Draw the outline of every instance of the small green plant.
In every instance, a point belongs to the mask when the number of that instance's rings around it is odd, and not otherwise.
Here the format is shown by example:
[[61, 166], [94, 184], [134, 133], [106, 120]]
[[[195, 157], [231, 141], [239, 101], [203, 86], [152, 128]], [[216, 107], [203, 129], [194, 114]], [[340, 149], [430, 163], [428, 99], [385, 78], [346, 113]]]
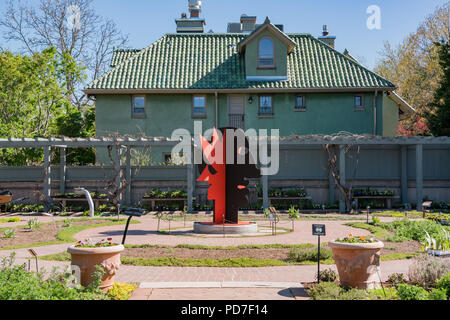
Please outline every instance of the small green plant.
[[14, 229], [8, 229], [4, 231], [3, 237], [6, 238], [15, 238], [16, 234]]
[[431, 290], [428, 297], [429, 300], [447, 300], [447, 294], [445, 289], [439, 289], [435, 288]]
[[323, 282], [310, 288], [306, 291], [312, 300], [337, 300], [343, 290], [343, 289], [333, 282]]
[[11, 223], [20, 222], [21, 220], [21, 219], [17, 217], [12, 217], [14, 218], [6, 218], [0, 219], [0, 223]]
[[[317, 261], [317, 254], [318, 256], [317, 248], [312, 249], [304, 248], [292, 248], [289, 253], [288, 258], [290, 260], [294, 262], [315, 261]], [[331, 251], [327, 249], [323, 248], [321, 248], [320, 253], [320, 260], [324, 260], [331, 259], [333, 256]]]
[[97, 271], [94, 275], [94, 281], [92, 285], [86, 288], [78, 285], [73, 285], [73, 275], [67, 271], [62, 273], [53, 270], [49, 277], [45, 277], [45, 271], [41, 269], [42, 271], [38, 273], [30, 272], [26, 271], [22, 265], [14, 265], [15, 256], [11, 255], [2, 259], [0, 263], [0, 300], [106, 300], [111, 299], [98, 288], [103, 274], [103, 269]]
[[[321, 270], [319, 273], [319, 278], [320, 282], [333, 282], [337, 280], [338, 276], [336, 272], [334, 270], [330, 269], [324, 269], [326, 270]], [[317, 274], [315, 277], [316, 281], [317, 279]]]
[[391, 285], [398, 286], [399, 284], [403, 284], [406, 283], [406, 280], [403, 274], [404, 273], [394, 273], [389, 275], [387, 282], [393, 284]]
[[69, 219], [65, 219], [63, 222], [63, 226], [64, 228], [68, 228], [72, 226], [73, 224], [73, 220]]
[[[89, 216], [90, 216], [90, 212], [91, 211], [87, 210], [83, 212], [82, 216], [86, 217]], [[94, 216], [101, 216], [102, 214], [103, 213], [98, 210], [94, 210]]]
[[375, 215], [372, 216], [372, 220], [371, 224], [375, 226], [376, 226], [380, 225], [380, 221], [381, 222], [379, 217]]
[[337, 242], [344, 243], [372, 243], [377, 241], [372, 237], [360, 236], [354, 236], [351, 234], [347, 235], [349, 236], [342, 238], [344, 239], [338, 239], [334, 240]]
[[118, 244], [112, 242], [112, 238], [109, 238], [105, 239], [100, 240], [102, 241], [95, 242], [91, 239], [87, 239], [78, 241], [76, 242], [75, 247], [83, 248], [87, 248], [106, 247], [117, 246]]
[[295, 227], [294, 220], [299, 218], [300, 216], [300, 211], [293, 206], [291, 206], [288, 211], [289, 218], [292, 222], [292, 230], [293, 232]]
[[414, 285], [400, 284], [397, 289], [397, 293], [401, 300], [427, 300], [428, 298], [428, 292], [423, 288], [419, 286]]
[[450, 297], [450, 272], [449, 272], [443, 276], [436, 282], [436, 286], [438, 289], [442, 289], [446, 290], [447, 297]]
[[312, 287], [307, 290], [308, 294], [312, 300], [368, 300], [368, 294], [363, 290], [355, 289], [351, 289], [347, 290], [339, 286], [333, 282], [322, 282]]
[[368, 291], [370, 301], [371, 300], [398, 300], [399, 298], [398, 294], [397, 293], [397, 289], [394, 287], [391, 287], [387, 288], [373, 289]]
[[136, 290], [137, 286], [137, 285], [134, 284], [122, 283], [115, 282], [112, 288], [108, 291], [107, 295], [113, 300], [127, 300], [131, 297], [132, 293]]
[[41, 225], [37, 218], [33, 218], [33, 219], [28, 220], [27, 224], [28, 228], [32, 231], [39, 230]]
[[426, 231], [424, 231], [426, 235], [425, 236], [425, 241], [427, 242], [421, 242], [422, 246], [422, 247], [425, 252], [429, 250], [442, 250], [444, 251], [449, 249], [450, 247], [450, 233], [443, 228], [442, 228], [440, 232], [434, 237], [431, 237], [430, 234]]

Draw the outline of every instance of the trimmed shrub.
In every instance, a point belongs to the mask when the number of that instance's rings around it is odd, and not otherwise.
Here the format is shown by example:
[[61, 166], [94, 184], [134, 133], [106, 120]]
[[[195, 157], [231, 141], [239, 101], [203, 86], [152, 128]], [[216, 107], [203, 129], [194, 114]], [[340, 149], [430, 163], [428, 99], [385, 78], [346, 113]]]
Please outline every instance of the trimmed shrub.
[[372, 300], [396, 300], [400, 299], [397, 293], [397, 289], [394, 287], [390, 287], [388, 288], [384, 288], [384, 291], [382, 288], [378, 289], [373, 289], [368, 291], [369, 299]]
[[394, 273], [389, 275], [387, 282], [390, 283], [395, 286], [398, 286], [399, 284], [406, 283], [406, 279], [404, 277], [403, 273]]
[[[320, 282], [333, 282], [337, 280], [338, 276], [336, 272], [330, 269], [325, 269], [327, 270], [321, 270], [319, 274], [319, 278]], [[315, 279], [317, 280], [317, 275], [316, 273]]]
[[436, 282], [436, 286], [438, 289], [442, 289], [446, 290], [446, 294], [450, 299], [450, 272], [449, 272], [443, 276]]
[[450, 271], [450, 264], [449, 262], [427, 254], [424, 254], [417, 257], [413, 263], [409, 268], [408, 276], [411, 284], [420, 286], [426, 289], [433, 287], [438, 279], [439, 279]]
[[311, 299], [314, 300], [338, 300], [339, 297], [343, 289], [337, 285], [333, 282], [323, 282], [313, 287], [308, 289], [307, 292]]
[[419, 286], [414, 285], [400, 284], [397, 289], [397, 293], [401, 300], [427, 300], [428, 298], [428, 292], [423, 288]]
[[[98, 281], [96, 285], [85, 288], [80, 286], [68, 286], [71, 281], [72, 274], [68, 272], [63, 273], [59, 273], [54, 270], [48, 279], [44, 281], [44, 272], [38, 274], [26, 271], [23, 266], [14, 265], [14, 254], [11, 257], [2, 259], [0, 266], [0, 300], [109, 300], [108, 296], [103, 293], [98, 287]], [[103, 273], [99, 273], [100, 280]]]
[[323, 282], [314, 286], [306, 291], [312, 300], [368, 300], [368, 295], [365, 290], [353, 289], [349, 289], [347, 290], [339, 286], [333, 282]]
[[127, 300], [131, 297], [132, 293], [136, 290], [137, 286], [137, 285], [134, 284], [122, 283], [115, 282], [112, 288], [108, 291], [107, 295], [113, 300]]
[[[288, 256], [289, 260], [296, 262], [311, 261], [317, 261], [317, 248], [312, 249], [304, 248], [292, 248], [290, 251]], [[327, 249], [321, 248], [320, 253], [320, 260], [324, 260], [329, 259], [333, 257], [331, 250]]]
[[428, 300], [447, 300], [447, 296], [446, 291], [445, 289], [435, 289], [437, 288], [433, 289], [432, 290], [429, 294]]

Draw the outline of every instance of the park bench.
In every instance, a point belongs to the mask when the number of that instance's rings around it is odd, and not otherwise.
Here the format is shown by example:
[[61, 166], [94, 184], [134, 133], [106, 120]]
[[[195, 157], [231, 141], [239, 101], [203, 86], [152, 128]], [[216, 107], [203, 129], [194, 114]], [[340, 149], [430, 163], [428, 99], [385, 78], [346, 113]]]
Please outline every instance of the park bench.
[[2, 211], [1, 207], [4, 206], [5, 208], [5, 214], [6, 212], [7, 204], [8, 204], [12, 201], [12, 197], [13, 197], [11, 192], [9, 191], [5, 191], [1, 193], [0, 194], [0, 213], [1, 215]]

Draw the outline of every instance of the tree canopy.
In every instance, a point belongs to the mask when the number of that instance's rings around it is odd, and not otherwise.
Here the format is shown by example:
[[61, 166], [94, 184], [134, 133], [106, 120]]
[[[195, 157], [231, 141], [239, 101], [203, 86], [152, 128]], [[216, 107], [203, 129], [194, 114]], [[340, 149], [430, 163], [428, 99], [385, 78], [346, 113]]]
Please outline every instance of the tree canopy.
[[433, 101], [429, 106], [425, 112], [425, 116], [428, 121], [429, 128], [432, 134], [436, 136], [450, 136], [450, 41], [445, 43], [437, 44], [439, 51], [439, 61], [443, 74], [440, 83], [440, 87], [436, 90]]
[[449, 40], [450, 34], [449, 18], [450, 2], [448, 2], [439, 7], [418, 27], [417, 31], [407, 36], [404, 41], [394, 48], [389, 42], [385, 42], [384, 48], [381, 52], [381, 57], [374, 71], [393, 82], [398, 86], [397, 92], [411, 105], [417, 110], [417, 114], [413, 114], [408, 118], [401, 122], [399, 134], [428, 134], [429, 132], [424, 115], [428, 107], [433, 100], [434, 92], [439, 88], [439, 82], [443, 75], [442, 70], [439, 64], [439, 51], [435, 43]]

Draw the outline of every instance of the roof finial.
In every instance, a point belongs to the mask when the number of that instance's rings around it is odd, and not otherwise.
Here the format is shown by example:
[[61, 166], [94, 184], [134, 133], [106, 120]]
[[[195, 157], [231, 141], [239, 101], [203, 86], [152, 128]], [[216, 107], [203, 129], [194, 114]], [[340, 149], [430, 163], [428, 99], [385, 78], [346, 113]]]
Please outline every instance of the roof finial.
[[267, 24], [271, 23], [270, 22], [270, 20], [268, 16], [267, 15], [264, 23]]

